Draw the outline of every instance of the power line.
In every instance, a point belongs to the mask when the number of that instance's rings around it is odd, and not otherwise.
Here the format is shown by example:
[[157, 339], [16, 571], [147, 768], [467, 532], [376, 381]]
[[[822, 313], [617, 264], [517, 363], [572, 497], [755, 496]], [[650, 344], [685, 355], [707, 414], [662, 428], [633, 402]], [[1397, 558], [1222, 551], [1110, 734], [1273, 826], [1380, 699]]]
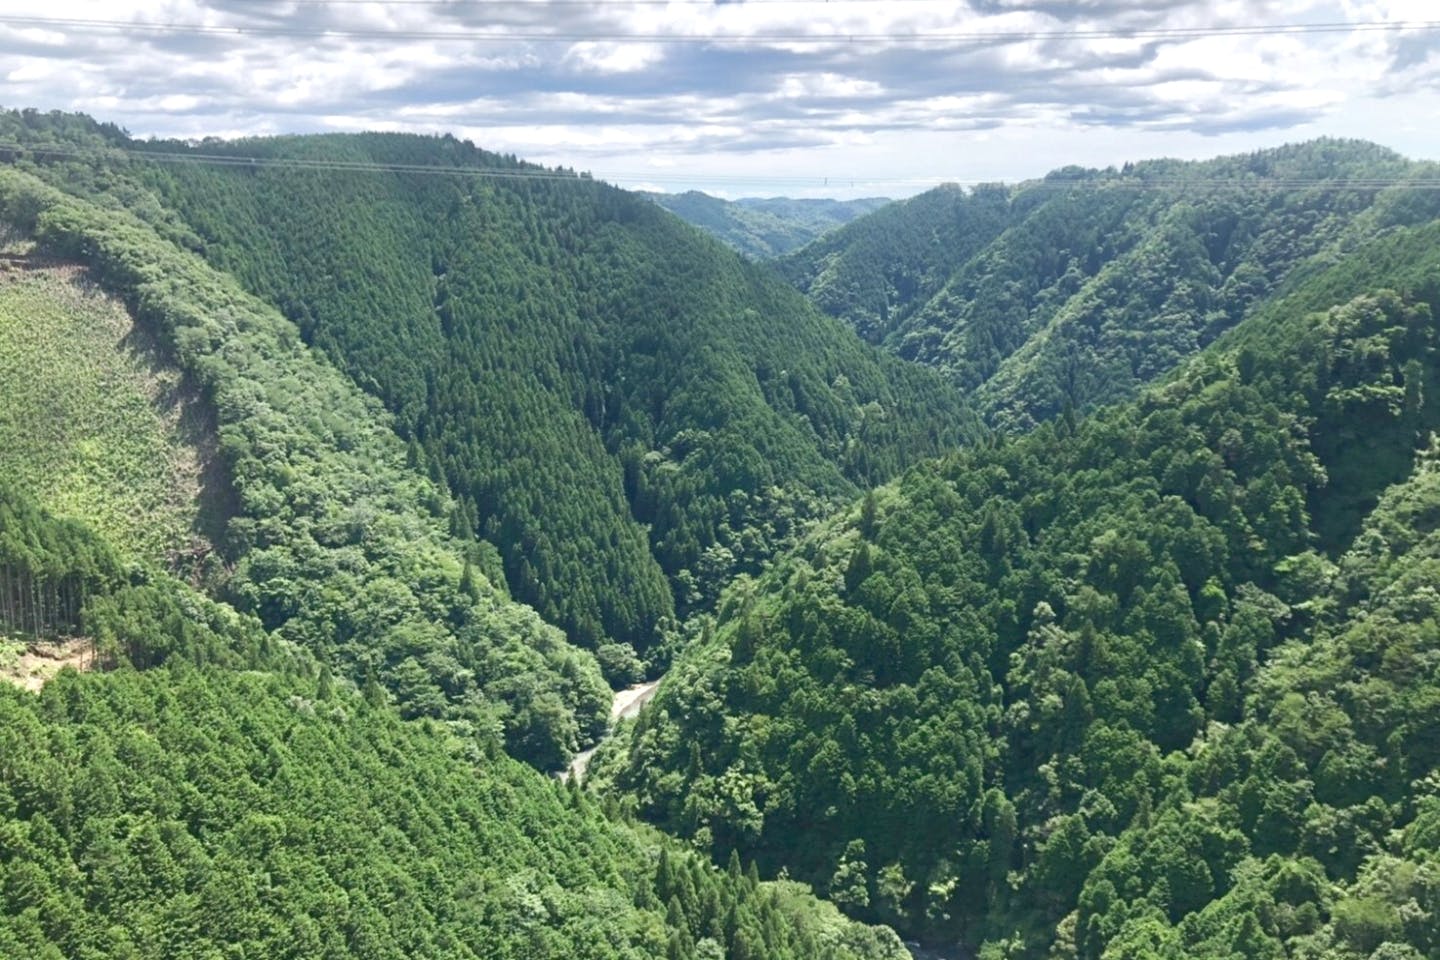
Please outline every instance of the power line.
[[[464, 177], [475, 176], [493, 179], [575, 181], [595, 178], [581, 174], [535, 167], [512, 169], [488, 167], [397, 163], [381, 161], [357, 161], [334, 159], [293, 158], [185, 152], [109, 147], [110, 152], [139, 160], [171, 164], [197, 164], [252, 169], [274, 168], [312, 171], [411, 174]], [[838, 184], [876, 184], [936, 185], [950, 181], [940, 178], [890, 178], [761, 176], [730, 175], [705, 179], [728, 183], [822, 183], [828, 179]], [[47, 147], [21, 143], [0, 143], [0, 152], [11, 152], [55, 159], [103, 159], [104, 155], [92, 150], [68, 147]], [[685, 183], [696, 178], [657, 172], [611, 174], [610, 179]]]
[[643, 6], [703, 6], [721, 8], [736, 8], [762, 6], [834, 6], [887, 4], [954, 4], [955, 0], [245, 0], [248, 4], [256, 6], [339, 6], [446, 7], [458, 9], [494, 7], [559, 6], [579, 6], [595, 8]]
[[1261, 24], [1183, 28], [1107, 28], [1018, 31], [938, 31], [926, 33], [824, 33], [686, 34], [606, 32], [567, 33], [563, 32], [375, 29], [326, 29], [259, 24], [226, 26], [194, 23], [20, 16], [0, 16], [0, 25], [107, 32], [228, 36], [281, 36], [342, 39], [419, 40], [485, 42], [581, 42], [598, 40], [655, 43], [797, 43], [812, 44], [879, 42], [1004, 44], [1040, 40], [1128, 39], [1147, 40], [1180, 40], [1216, 37], [1294, 35], [1373, 32], [1426, 31], [1440, 29], [1440, 20], [1378, 21], [1345, 21], [1292, 24]]
[[[888, 178], [843, 176], [731, 175], [698, 177], [649, 171], [638, 173], [609, 173], [604, 179], [686, 184], [698, 181], [736, 185], [782, 185], [795, 187], [895, 185], [916, 186], [954, 185], [962, 187], [1001, 186], [1050, 189], [1093, 187], [1157, 190], [1215, 189], [1368, 190], [1392, 189], [1440, 190], [1440, 177], [1357, 177], [1335, 178], [1269, 177], [1149, 177], [1103, 172], [1080, 178], [1057, 177], [1006, 183], [994, 180], [959, 180], [952, 178]], [[111, 153], [155, 163], [207, 165], [247, 169], [281, 169], [322, 172], [414, 174], [434, 176], [473, 177], [501, 180], [594, 181], [594, 176], [536, 167], [513, 169], [447, 165], [433, 165], [333, 159], [271, 157], [110, 147]], [[103, 153], [73, 147], [47, 147], [15, 142], [0, 142], [0, 152], [22, 153], [44, 158], [105, 160]]]

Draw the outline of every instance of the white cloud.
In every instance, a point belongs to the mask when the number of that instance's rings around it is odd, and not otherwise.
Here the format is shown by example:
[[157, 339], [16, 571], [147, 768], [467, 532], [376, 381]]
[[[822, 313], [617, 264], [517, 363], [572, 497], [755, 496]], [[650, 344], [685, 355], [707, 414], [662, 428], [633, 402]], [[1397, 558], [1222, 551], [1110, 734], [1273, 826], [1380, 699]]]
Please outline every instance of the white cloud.
[[[1325, 134], [1372, 138], [1417, 156], [1433, 152], [1432, 128], [1440, 101], [1440, 31], [1388, 31], [1156, 38], [1154, 31], [1271, 23], [1422, 20], [1435, 16], [1431, 0], [972, 0], [967, 2], [788, 2], [701, 4], [293, 4], [279, 0], [112, 0], [101, 13], [87, 0], [55, 0], [40, 13], [16, 0], [0, 0], [0, 16], [90, 17], [240, 28], [224, 35], [103, 33], [0, 24], [0, 100], [11, 106], [86, 110], [140, 133], [165, 136], [372, 129], [456, 132], [492, 149], [617, 176], [665, 170], [667, 181], [729, 193], [762, 176], [795, 192], [907, 193], [945, 176], [967, 180], [1028, 177], [1065, 163], [1108, 164], [1157, 155], [1206, 156]], [[913, 42], [915, 34], [1017, 33], [1032, 35], [1013, 42]], [[402, 31], [443, 34], [424, 38], [318, 36], [323, 31]], [[709, 44], [664, 41], [696, 36], [750, 39]], [[1151, 31], [1140, 37], [1084, 35], [1123, 29]], [[805, 37], [889, 37], [809, 43]]]
[[811, 74], [792, 74], [778, 78], [778, 83], [770, 96], [774, 99], [796, 100], [800, 99], [875, 98], [884, 92], [884, 87], [879, 83], [873, 81], [832, 72], [822, 72]]
[[664, 47], [656, 43], [577, 42], [569, 48], [561, 62], [572, 66], [581, 72], [608, 73], [627, 73], [641, 70], [662, 60], [665, 55]]

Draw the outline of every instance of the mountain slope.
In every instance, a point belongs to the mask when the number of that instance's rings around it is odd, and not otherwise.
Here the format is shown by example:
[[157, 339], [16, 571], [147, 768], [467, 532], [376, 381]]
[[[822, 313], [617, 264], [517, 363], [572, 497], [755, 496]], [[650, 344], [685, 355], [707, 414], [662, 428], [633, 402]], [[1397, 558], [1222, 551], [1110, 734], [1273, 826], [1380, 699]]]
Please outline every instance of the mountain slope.
[[683, 658], [615, 757], [596, 766], [666, 826], [816, 882], [853, 915], [888, 919], [912, 934], [1024, 956], [1364, 956], [1388, 940], [1430, 956], [1433, 904], [1433, 807], [1437, 682], [1428, 546], [1433, 525], [1428, 439], [1440, 423], [1440, 347], [1432, 312], [1440, 302], [1440, 226], [1392, 229], [1305, 283], [1135, 401], [915, 468], [818, 532], [756, 582], [739, 584], [724, 600], [714, 637]]
[[[114, 445], [126, 456], [170, 438], [156, 424], [154, 381], [185, 391], [217, 436], [217, 482], [229, 488], [234, 510], [215, 545], [225, 565], [203, 570], [211, 597], [163, 572], [160, 557], [116, 549], [129, 527], [101, 524], [126, 497], [125, 470], [86, 470], [86, 498], [50, 497], [63, 517], [36, 504], [22, 484], [0, 483], [0, 633], [76, 635], [89, 674], [63, 670], [34, 694], [0, 685], [0, 955], [18, 958], [135, 958], [155, 956], [597, 958], [748, 956], [759, 959], [901, 960], [906, 954], [892, 932], [851, 924], [796, 883], [762, 883], [736, 861], [725, 871], [500, 753], [500, 742], [539, 765], [561, 760], [609, 702], [593, 661], [525, 608], [495, 592], [443, 529], [447, 497], [410, 469], [387, 416], [301, 340], [290, 323], [156, 230], [183, 239], [185, 229], [156, 206], [125, 207], [144, 193], [96, 193], [97, 203], [62, 194], [21, 168], [0, 167], [0, 224], [29, 248], [26, 273], [0, 294], [9, 328], [3, 359], [23, 358], [27, 378], [0, 379], [0, 408], [47, 418], [46, 434]], [[125, 329], [149, 343], [145, 364], [116, 344]], [[0, 646], [0, 680], [10, 675]]]
[[611, 819], [585, 797], [479, 744], [460, 727], [401, 721], [373, 686], [362, 697], [303, 652], [268, 637], [259, 623], [155, 574], [127, 584], [114, 550], [81, 523], [55, 519], [12, 488], [0, 485], [0, 571], [38, 562], [49, 578], [89, 589], [82, 616], [97, 673], [62, 672], [35, 695], [0, 684], [0, 832], [7, 853], [0, 863], [0, 951], [6, 958], [199, 956], [332, 957], [498, 957], [691, 958], [721, 952], [758, 958], [901, 958], [905, 952], [892, 932], [850, 924], [797, 884], [762, 884], [738, 865], [723, 873], [658, 834]]
[[[303, 336], [391, 409], [417, 463], [447, 485], [459, 501], [453, 532], [480, 535], [498, 547], [510, 590], [587, 647], [617, 642], [645, 652], [667, 633], [673, 615], [704, 606], [733, 572], [756, 569], [803, 525], [868, 483], [959, 440], [968, 421], [957, 394], [932, 375], [876, 354], [776, 280], [636, 196], [585, 179], [516, 164], [449, 139], [367, 135], [273, 139], [208, 145], [205, 154], [260, 158], [256, 164], [143, 163], [145, 151], [186, 151], [181, 144], [126, 144], [116, 167], [147, 183], [208, 258], [296, 320]], [[325, 167], [341, 160], [371, 166], [373, 173]], [[445, 175], [405, 172], [399, 163], [435, 167]]]
[[701, 956], [706, 949], [777, 960], [817, 957], [893, 960], [906, 956], [894, 934], [848, 923], [795, 884], [761, 884], [703, 863], [654, 834], [611, 822], [588, 800], [555, 790], [534, 772], [506, 759], [467, 758], [465, 744], [436, 729], [400, 722], [394, 715], [303, 676], [163, 668], [93, 676], [61, 675], [38, 697], [0, 688], [0, 717], [7, 769], [0, 786], [0, 825], [8, 852], [1, 867], [0, 952], [9, 957], [117, 958], [223, 954], [285, 958], [594, 958], [602, 960]]
[[170, 566], [192, 566], [211, 549], [202, 527], [200, 504], [204, 475], [200, 446], [213, 446], [199, 421], [203, 418], [179, 383], [178, 373], [151, 355], [124, 308], [87, 285], [77, 265], [44, 261], [20, 244], [11, 244], [0, 257], [0, 401], [0, 481], [31, 491], [52, 511], [89, 521], [138, 560]]
[[1303, 276], [1391, 226], [1424, 222], [1440, 213], [1431, 193], [1392, 186], [1390, 180], [1434, 176], [1427, 168], [1366, 142], [1320, 141], [1199, 163], [1153, 161], [1105, 171], [1066, 168], [1012, 190], [981, 188], [969, 193], [946, 187], [863, 218], [780, 262], [781, 271], [826, 310], [901, 356], [938, 367], [975, 395], [985, 415], [1001, 429], [1022, 430], [1067, 408], [1085, 409], [1128, 397], [1239, 322], [1247, 313]]
[[954, 186], [942, 186], [904, 201], [894, 203], [833, 232], [774, 264], [786, 279], [809, 296], [821, 310], [845, 321], [869, 342], [880, 344], [909, 316], [931, 299], [958, 268], [976, 255], [1008, 226], [1012, 214], [1006, 190], [990, 186], [968, 193]]
[[20, 169], [0, 168], [0, 218], [34, 238], [43, 254], [89, 267], [93, 280], [131, 305], [136, 319], [214, 417], [220, 464], [233, 506], [219, 545], [225, 564], [213, 571], [212, 588], [261, 620], [264, 627], [315, 652], [358, 682], [383, 682], [408, 713], [465, 722], [480, 741], [501, 735], [511, 750], [543, 767], [560, 767], [579, 745], [605, 730], [609, 696], [595, 662], [534, 613], [493, 589], [443, 530], [442, 519], [451, 509], [435, 486], [405, 468], [405, 451], [379, 407], [301, 343], [295, 327], [192, 254], [181, 251], [123, 209], [105, 209], [61, 193]]
[[888, 203], [886, 199], [872, 198], [845, 201], [829, 199], [747, 198], [729, 201], [697, 191], [678, 193], [645, 193], [646, 197], [695, 226], [711, 234], [731, 248], [753, 260], [777, 257], [797, 249], [824, 234]]

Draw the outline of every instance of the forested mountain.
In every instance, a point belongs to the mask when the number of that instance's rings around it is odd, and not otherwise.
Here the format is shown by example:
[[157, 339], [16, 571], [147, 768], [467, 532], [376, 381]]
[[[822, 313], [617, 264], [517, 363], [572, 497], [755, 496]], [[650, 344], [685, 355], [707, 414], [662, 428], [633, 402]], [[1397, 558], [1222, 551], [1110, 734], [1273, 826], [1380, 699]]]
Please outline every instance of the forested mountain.
[[907, 932], [996, 957], [1434, 957], [1440, 954], [1440, 637], [1435, 586], [1436, 428], [1440, 426], [1440, 225], [1392, 228], [1315, 274], [1136, 400], [1083, 419], [1067, 414], [1025, 436], [968, 449], [911, 470], [814, 534], [758, 581], [738, 583], [722, 601], [718, 627], [681, 661], [627, 739], [594, 767], [657, 821], [726, 856], [730, 850], [817, 883], [853, 915], [888, 919]]
[[1150, 161], [1102, 171], [1069, 167], [1016, 187], [942, 188], [866, 216], [779, 261], [781, 272], [825, 310], [898, 355], [940, 368], [975, 396], [982, 412], [999, 428], [1020, 431], [1069, 407], [1080, 411], [1128, 397], [1239, 322], [1249, 312], [1391, 226], [1424, 222], [1440, 214], [1435, 194], [1392, 185], [1398, 179], [1434, 177], [1434, 165], [1413, 163], [1368, 142], [1324, 140], [1206, 162]]
[[[433, 484], [406, 468], [404, 448], [377, 404], [302, 344], [294, 326], [192, 254], [182, 252], [124, 209], [105, 209], [59, 191], [12, 167], [0, 171], [0, 218], [35, 239], [42, 255], [89, 268], [89, 276], [129, 304], [137, 320], [209, 410], [215, 427], [214, 448], [227, 492], [215, 498], [228, 508], [216, 553], [202, 569], [213, 590], [281, 636], [315, 652], [358, 682], [380, 683], [394, 693], [405, 715], [442, 717], [468, 725], [481, 740], [501, 735], [512, 752], [543, 767], [556, 767], [605, 728], [609, 695], [593, 656], [570, 645], [560, 631], [497, 591], [444, 528], [452, 505]], [[102, 507], [79, 518], [101, 521], [132, 496], [126, 473], [116, 472], [87, 503]], [[10, 563], [31, 584], [57, 579], [45, 562]], [[109, 411], [81, 409], [55, 432], [65, 435]], [[8, 403], [19, 404], [33, 387], [7, 383]], [[124, 463], [143, 468], [144, 448]]]
[[[445, 493], [409, 467], [389, 416], [306, 345], [293, 324], [170, 240], [185, 228], [126, 179], [92, 203], [49, 186], [20, 165], [0, 167], [0, 211], [13, 275], [0, 282], [1, 357], [14, 375], [0, 381], [14, 484], [0, 478], [0, 681], [8, 676], [9, 637], [78, 636], [88, 674], [64, 670], [37, 695], [0, 683], [0, 949], [5, 958], [279, 957], [674, 958], [901, 960], [906, 953], [891, 931], [850, 923], [796, 882], [762, 882], [736, 858], [726, 870], [504, 754], [501, 746], [539, 766], [554, 766], [603, 726], [610, 700], [593, 658], [494, 588], [445, 526], [454, 511]], [[187, 526], [201, 491], [147, 460], [186, 438], [225, 493], [212, 560], [195, 566], [137, 547], [127, 509]], [[182, 390], [208, 436], [173, 437], [163, 416], [172, 392]], [[85, 474], [79, 497], [55, 494], [42, 474], [56, 464]], [[68, 169], [85, 194], [97, 169], [88, 157]], [[157, 507], [153, 491], [189, 496], [169, 514]], [[123, 340], [146, 337], [145, 357], [126, 352]], [[168, 574], [166, 565], [186, 573], [213, 595]]]
[[729, 201], [697, 191], [687, 191], [679, 194], [652, 192], [643, 195], [690, 223], [710, 233], [735, 250], [753, 259], [773, 258], [795, 250], [824, 234], [890, 202], [881, 198], [865, 198], [853, 200], [775, 198], [745, 198]]
[[103, 673], [63, 672], [37, 696], [0, 684], [0, 955], [13, 959], [241, 956], [276, 958], [686, 958], [715, 956], [897, 960], [906, 954], [892, 932], [851, 924], [795, 883], [762, 883], [736, 861], [724, 872], [651, 830], [635, 826], [467, 735], [463, 726], [401, 720], [374, 685], [360, 695], [303, 652], [269, 636], [262, 625], [153, 572], [128, 584], [112, 549], [80, 523], [55, 519], [12, 489], [0, 486], [0, 570], [33, 560], [51, 577], [90, 588], [82, 617]]
[[845, 321], [868, 341], [882, 345], [900, 322], [933, 297], [956, 270], [973, 257], [1005, 229], [1011, 216], [1009, 192], [1002, 187], [984, 187], [969, 191], [948, 184], [889, 205], [823, 237], [775, 264], [782, 274], [826, 312]]
[[809, 521], [907, 464], [960, 442], [969, 422], [958, 394], [931, 372], [878, 354], [780, 282], [639, 197], [580, 177], [519, 164], [450, 139], [381, 135], [287, 138], [204, 145], [138, 144], [113, 135], [83, 159], [31, 153], [57, 185], [80, 193], [133, 191], [130, 204], [293, 319], [304, 338], [385, 404], [410, 446], [410, 462], [454, 493], [453, 534], [494, 544], [511, 592], [587, 647], [627, 645], [644, 654], [673, 631], [674, 617], [705, 606], [734, 572], [753, 571]]
[[567, 794], [511, 760], [471, 760], [444, 731], [406, 723], [356, 697], [327, 692], [310, 677], [164, 668], [99, 676], [62, 675], [39, 697], [0, 687], [0, 740], [5, 746], [6, 775], [0, 784], [6, 856], [1, 866], [0, 953], [9, 958], [140, 958], [166, 956], [253, 956], [271, 958], [634, 958], [725, 956], [896, 960], [907, 956], [894, 934], [850, 923], [795, 884], [761, 883], [737, 870], [726, 873], [649, 831], [614, 822], [578, 793]]
[[[887, 922], [961, 956], [1103, 960], [1234, 957], [1378, 960], [1440, 959], [1440, 327], [1440, 194], [1395, 186], [1424, 169], [1364, 145], [1326, 142], [1201, 165], [1158, 163], [1101, 173], [1067, 170], [1022, 189], [941, 190], [877, 212], [782, 266], [870, 339], [944, 371], [881, 355], [778, 279], [638, 196], [439, 138], [372, 136], [144, 144], [82, 118], [21, 112], [0, 120], [0, 635], [70, 637], [87, 655], [36, 694], [0, 688], [0, 956], [901, 958], [894, 934], [847, 921], [799, 884], [813, 884], [855, 920]], [[610, 689], [689, 640], [653, 704], [600, 751], [583, 790], [544, 777], [606, 728]], [[956, 385], [974, 390], [997, 431], [978, 430]], [[1339, 190], [1316, 180], [1359, 175], [1385, 181]]]

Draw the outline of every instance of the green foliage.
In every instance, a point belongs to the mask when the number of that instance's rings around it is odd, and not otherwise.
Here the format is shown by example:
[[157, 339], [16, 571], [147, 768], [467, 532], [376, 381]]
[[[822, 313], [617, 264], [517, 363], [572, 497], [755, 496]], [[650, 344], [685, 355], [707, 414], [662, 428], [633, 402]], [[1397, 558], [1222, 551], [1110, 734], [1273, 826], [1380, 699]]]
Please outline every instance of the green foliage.
[[90, 598], [82, 613], [83, 632], [91, 642], [101, 665], [114, 667], [123, 663], [141, 670], [158, 667], [175, 658], [197, 664], [217, 664], [240, 670], [285, 664], [291, 652], [273, 641], [255, 618], [237, 614], [231, 607], [205, 598], [183, 584], [159, 575], [152, 580], [120, 587]]
[[644, 667], [633, 648], [626, 644], [612, 644], [602, 645], [596, 652], [596, 658], [603, 674], [612, 687], [620, 688], [636, 683], [644, 679], [645, 673]]
[[20, 489], [0, 481], [0, 631], [38, 637], [78, 633], [83, 613], [90, 598], [114, 589], [125, 581], [121, 560], [107, 542], [79, 520], [55, 518]]
[[151, 668], [176, 658], [197, 664], [218, 664], [238, 669], [290, 666], [290, 651], [270, 638], [255, 618], [242, 616], [226, 605], [204, 597], [174, 578], [121, 560], [105, 539], [80, 521], [54, 517], [15, 488], [0, 484], [0, 629], [33, 638], [64, 636], [84, 637], [88, 642], [88, 660], [93, 666]]
[[[207, 581], [215, 598], [119, 557], [100, 534], [0, 482], [0, 627], [21, 634], [86, 632], [106, 673], [63, 672], [38, 695], [0, 691], [0, 956], [903, 957], [892, 933], [852, 924], [784, 876], [798, 876], [849, 912], [986, 957], [1407, 959], [1440, 957], [1440, 419], [1436, 201], [1421, 191], [1172, 191], [1140, 181], [1417, 172], [1394, 157], [1330, 141], [1201, 166], [1155, 163], [1104, 175], [1068, 170], [1023, 191], [938, 192], [881, 215], [862, 244], [839, 237], [802, 283], [874, 339], [947, 365], [1003, 427], [1041, 426], [920, 463], [806, 534], [814, 517], [961, 435], [964, 410], [931, 376], [878, 360], [776, 282], [640, 200], [592, 182], [149, 164], [122, 133], [73, 117], [0, 116], [22, 148], [0, 172], [0, 218], [117, 294], [213, 420], [228, 517]], [[737, 570], [736, 579], [646, 711], [598, 755], [586, 789], [549, 782], [496, 749], [554, 768], [605, 727], [609, 692], [683, 639], [670, 614], [702, 608]], [[238, 153], [522, 169], [450, 139], [367, 136], [206, 145]], [[500, 577], [596, 651], [585, 654], [493, 583]], [[624, 818], [635, 809], [690, 839], [686, 848]], [[73, 421], [109, 402], [80, 383]], [[143, 432], [137, 419], [117, 436], [122, 462]], [[1134, 401], [1083, 417], [1084, 407], [1139, 391]]]
[[[891, 918], [909, 934], [962, 941], [1000, 955], [1101, 957], [1364, 956], [1387, 944], [1433, 956], [1430, 850], [1402, 838], [1435, 836], [1421, 817], [1440, 755], [1434, 550], [1440, 492], [1434, 453], [1417, 457], [1417, 443], [1440, 425], [1440, 349], [1426, 281], [1414, 299], [1377, 291], [1324, 311], [1258, 319], [1134, 402], [918, 466], [815, 533], [755, 584], [740, 583], [722, 600], [717, 636], [685, 656], [619, 748], [626, 755], [606, 775], [662, 825], [822, 885], [855, 916]], [[1397, 229], [1365, 279], [1435, 277], [1431, 227]], [[1308, 281], [1333, 292], [1364, 273], [1342, 264]], [[1413, 879], [1382, 890], [1383, 862]]]
[[[200, 151], [280, 160], [276, 165], [128, 165], [127, 172], [194, 228], [203, 255], [296, 321], [302, 336], [393, 411], [416, 466], [454, 492], [453, 534], [482, 536], [499, 548], [509, 590], [584, 647], [626, 642], [645, 655], [673, 629], [673, 618], [707, 606], [735, 572], [753, 572], [816, 518], [869, 484], [960, 439], [968, 422], [956, 393], [934, 376], [874, 353], [775, 279], [637, 196], [583, 178], [517, 179], [484, 175], [521, 171], [520, 165], [449, 138], [367, 135], [256, 140], [207, 145]], [[292, 169], [284, 162], [319, 158], [473, 168], [476, 176]], [[190, 150], [172, 142], [154, 149]]]
[[[1362, 141], [1322, 140], [1199, 163], [1153, 161], [1100, 171], [1066, 168], [1015, 188], [983, 187], [968, 193], [947, 186], [857, 220], [780, 262], [784, 274], [822, 308], [901, 356], [937, 366], [975, 394], [979, 408], [999, 429], [1023, 430], [1066, 411], [1082, 411], [1128, 397], [1213, 341], [1256, 309], [1340, 260], [1354, 259], [1355, 248], [1395, 226], [1425, 223], [1440, 214], [1432, 197], [1402, 185], [1339, 189], [1333, 181], [1434, 176], [1433, 169]], [[1261, 179], [1295, 182], [1283, 189], [1259, 188]], [[1321, 309], [1344, 299], [1335, 296], [1308, 309]]]
[[0, 953], [9, 958], [250, 957], [285, 958], [620, 958], [698, 957], [707, 938], [728, 956], [772, 960], [900, 960], [906, 954], [892, 932], [852, 924], [793, 884], [762, 884], [716, 869], [649, 830], [612, 822], [586, 797], [553, 787], [542, 776], [508, 759], [475, 755], [474, 747], [429, 723], [407, 723], [346, 693], [318, 696], [313, 676], [173, 666], [100, 675], [61, 674], [38, 696], [0, 689]]
[[919, 307], [936, 295], [952, 274], [1005, 230], [1010, 216], [1010, 199], [1001, 187], [983, 187], [969, 193], [949, 184], [883, 208], [821, 238], [801, 250], [777, 261], [778, 270], [823, 310], [845, 321], [869, 342], [885, 343]]
[[463, 723], [483, 738], [499, 724], [510, 749], [539, 765], [560, 767], [580, 743], [602, 733], [608, 718], [608, 692], [595, 664], [531, 611], [503, 598], [472, 572], [472, 590], [460, 589], [464, 563], [441, 527], [449, 504], [433, 485], [405, 468], [404, 448], [377, 407], [303, 346], [293, 326], [195, 257], [178, 249], [131, 215], [66, 196], [21, 171], [0, 170], [0, 216], [35, 235], [45, 253], [86, 263], [99, 283], [126, 300], [138, 321], [195, 388], [215, 418], [221, 467], [236, 502], [220, 546], [235, 567], [223, 590], [242, 612], [256, 615], [266, 628], [336, 663], [357, 683], [378, 675], [408, 715], [441, 717]]
[[133, 559], [180, 568], [193, 566], [210, 549], [197, 528], [202, 476], [194, 411], [175, 373], [151, 355], [122, 305], [90, 288], [76, 266], [46, 263], [16, 243], [0, 256], [0, 451], [0, 480], [31, 492], [50, 511], [88, 522]]
[[828, 199], [750, 198], [728, 201], [696, 191], [688, 191], [680, 194], [650, 193], [644, 195], [689, 223], [709, 233], [736, 251], [753, 259], [765, 259], [790, 253], [827, 232], [889, 203], [885, 199], [871, 198], [844, 201]]

